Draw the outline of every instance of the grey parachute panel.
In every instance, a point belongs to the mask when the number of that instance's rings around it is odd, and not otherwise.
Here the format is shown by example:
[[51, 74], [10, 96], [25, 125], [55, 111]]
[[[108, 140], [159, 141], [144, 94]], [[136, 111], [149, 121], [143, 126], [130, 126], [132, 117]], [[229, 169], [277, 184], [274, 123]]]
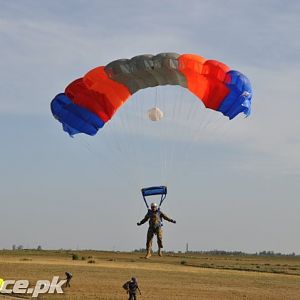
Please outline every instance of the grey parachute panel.
[[187, 87], [187, 83], [185, 77], [178, 69], [178, 61], [177, 59], [180, 55], [176, 53], [161, 53], [155, 56], [148, 54], [136, 56], [130, 59], [120, 59], [112, 62], [105, 66], [105, 70], [110, 78], [126, 86], [132, 94], [143, 88], [154, 87], [160, 85], [179, 85], [183, 87]]

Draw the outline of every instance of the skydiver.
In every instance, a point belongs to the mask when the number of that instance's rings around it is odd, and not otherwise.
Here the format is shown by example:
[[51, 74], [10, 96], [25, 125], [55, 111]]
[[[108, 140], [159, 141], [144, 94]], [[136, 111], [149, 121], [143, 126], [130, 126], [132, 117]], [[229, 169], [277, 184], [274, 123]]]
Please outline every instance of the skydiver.
[[151, 203], [151, 209], [149, 209], [143, 220], [142, 220], [136, 224], [139, 226], [143, 224], [149, 220], [149, 226], [147, 234], [146, 248], [147, 252], [145, 258], [147, 259], [151, 257], [152, 243], [153, 238], [154, 234], [157, 236], [158, 250], [158, 255], [162, 257], [162, 250], [163, 246], [162, 241], [163, 232], [162, 227], [162, 219], [171, 222], [175, 224], [177, 222], [176, 221], [170, 218], [159, 209], [157, 204], [155, 203]]
[[141, 294], [141, 292], [138, 285], [137, 280], [135, 277], [132, 277], [131, 280], [124, 283], [123, 287], [129, 295], [129, 296], [128, 300], [135, 300], [137, 299], [136, 292], [138, 289], [140, 296]]

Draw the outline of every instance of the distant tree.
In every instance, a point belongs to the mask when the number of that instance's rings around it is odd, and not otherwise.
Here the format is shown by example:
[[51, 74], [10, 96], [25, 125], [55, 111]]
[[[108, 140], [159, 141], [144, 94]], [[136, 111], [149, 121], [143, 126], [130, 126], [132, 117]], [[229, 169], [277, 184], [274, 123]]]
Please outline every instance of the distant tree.
[[19, 245], [17, 248], [17, 250], [23, 250], [23, 245]]
[[42, 250], [42, 246], [40, 244], [37, 248], [37, 250]]
[[139, 252], [137, 253], [144, 252], [147, 250], [145, 248], [139, 248], [141, 249], [136, 249], [132, 251], [135, 252]]
[[12, 245], [12, 250], [16, 250], [16, 245], [14, 245], [16, 244]]
[[[259, 252], [259, 255], [264, 256], [274, 256], [275, 255], [274, 251], [264, 251], [266, 250]], [[283, 255], [281, 253], [277, 255]]]

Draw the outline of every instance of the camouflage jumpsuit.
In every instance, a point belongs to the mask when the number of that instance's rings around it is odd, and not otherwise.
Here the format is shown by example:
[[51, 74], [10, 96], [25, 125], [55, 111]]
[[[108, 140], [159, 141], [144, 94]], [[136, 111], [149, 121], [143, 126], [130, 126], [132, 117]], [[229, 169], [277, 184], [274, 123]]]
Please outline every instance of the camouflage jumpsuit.
[[65, 272], [66, 278], [66, 287], [71, 287], [70, 284], [70, 282], [73, 276], [72, 273], [68, 272]]
[[123, 287], [127, 292], [129, 296], [128, 300], [136, 300], [137, 298], [136, 291], [139, 290], [140, 294], [141, 294], [138, 284], [136, 281], [131, 280], [127, 282], [123, 285]]
[[162, 224], [162, 219], [174, 223], [175, 221], [159, 210], [154, 211], [150, 209], [149, 209], [143, 220], [140, 221], [140, 224], [143, 224], [149, 220], [149, 226], [147, 234], [146, 249], [148, 250], [152, 248], [152, 242], [154, 234], [157, 235], [157, 243], [159, 248], [163, 248], [162, 239], [163, 235]]

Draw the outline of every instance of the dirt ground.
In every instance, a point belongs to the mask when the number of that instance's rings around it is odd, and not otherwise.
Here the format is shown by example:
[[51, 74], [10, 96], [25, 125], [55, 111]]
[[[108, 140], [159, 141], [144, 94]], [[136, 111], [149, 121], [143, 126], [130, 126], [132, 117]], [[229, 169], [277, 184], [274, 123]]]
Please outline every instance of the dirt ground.
[[[162, 258], [155, 256], [148, 260], [143, 259], [141, 253], [98, 252], [94, 251], [44, 251], [23, 250], [19, 251], [0, 251], [0, 279], [28, 279], [32, 285], [38, 280], [43, 279], [51, 280], [54, 275], [63, 278], [66, 271], [73, 272], [73, 277], [70, 288], [64, 288], [64, 295], [44, 295], [39, 299], [127, 299], [127, 296], [121, 285], [133, 276], [137, 277], [142, 293], [137, 299], [160, 299], [164, 300], [191, 299], [209, 299], [228, 300], [236, 299], [267, 300], [300, 299], [300, 257], [268, 257], [246, 256], [218, 256], [183, 254], [179, 255], [171, 254], [167, 255]], [[73, 254], [77, 255], [77, 260], [72, 259]], [[0, 299], [4, 298], [3, 294]]]

